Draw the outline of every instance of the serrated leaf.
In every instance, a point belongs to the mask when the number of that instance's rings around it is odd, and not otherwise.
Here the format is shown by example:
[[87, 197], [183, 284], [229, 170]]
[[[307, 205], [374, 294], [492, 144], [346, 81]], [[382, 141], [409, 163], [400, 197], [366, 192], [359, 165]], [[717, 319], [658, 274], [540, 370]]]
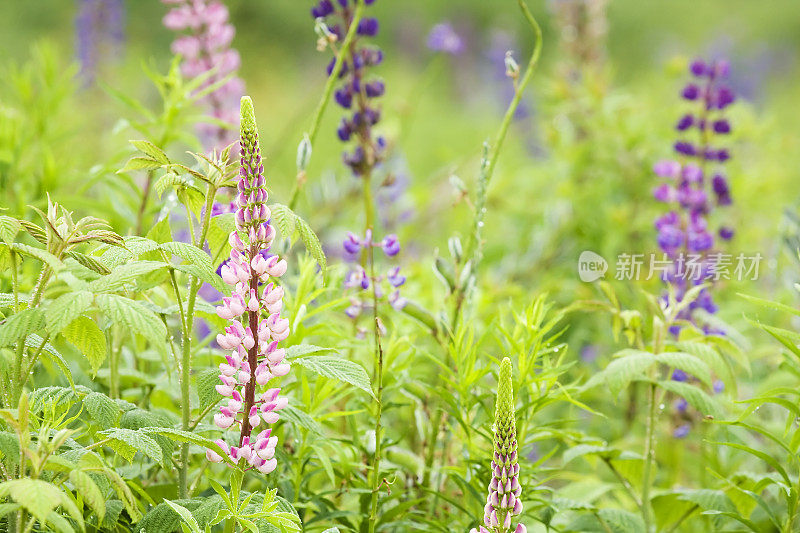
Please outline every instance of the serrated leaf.
[[99, 433], [112, 441], [106, 444], [114, 449], [128, 461], [132, 462], [137, 452], [139, 452], [156, 462], [161, 463], [163, 459], [163, 455], [162, 450], [154, 438], [143, 432], [124, 428], [113, 428]]
[[203, 250], [191, 244], [180, 242], [168, 242], [160, 244], [159, 248], [171, 254], [179, 256], [193, 264], [197, 264], [209, 269], [213, 268], [209, 255]]
[[306, 248], [318, 264], [323, 274], [325, 273], [327, 266], [326, 256], [317, 236], [308, 224], [301, 217], [296, 217], [296, 226], [302, 242]]
[[102, 275], [110, 274], [110, 270], [97, 259], [91, 256], [79, 252], [69, 251], [64, 254], [73, 259], [85, 267], [93, 271]]
[[693, 355], [681, 352], [665, 352], [655, 356], [659, 362], [673, 368], [677, 368], [695, 377], [709, 387], [712, 387], [712, 381], [711, 372], [707, 364]]
[[157, 270], [168, 267], [165, 263], [157, 261], [139, 261], [125, 264], [124, 264], [113, 269], [110, 274], [89, 283], [87, 288], [92, 292], [113, 292], [121, 289], [128, 285], [133, 283], [138, 279]]
[[45, 317], [47, 329], [50, 334], [54, 335], [60, 332], [65, 328], [74, 320], [82, 315], [92, 304], [92, 295], [84, 290], [66, 293], [49, 303], [45, 312]]
[[165, 216], [148, 231], [146, 235], [147, 239], [159, 243], [171, 242], [173, 240], [168, 216]]
[[308, 430], [317, 435], [322, 436], [322, 428], [313, 418], [303, 411], [298, 409], [290, 404], [279, 413], [281, 413], [281, 417], [299, 426]]
[[199, 525], [188, 509], [165, 498], [164, 502], [174, 511], [179, 515], [184, 523], [188, 525], [192, 533], [202, 533], [200, 529]]
[[9, 498], [23, 507], [33, 516], [43, 524], [47, 522], [49, 513], [53, 510], [62, 502], [63, 494], [58, 488], [50, 483], [41, 480], [25, 478], [0, 483], [0, 498]]
[[214, 441], [197, 434], [172, 428], [154, 427], [145, 427], [140, 430], [141, 432], [159, 435], [166, 437], [174, 441], [181, 442], [187, 442], [205, 448], [210, 449], [217, 453], [222, 457], [224, 461], [233, 466], [235, 466], [226, 452], [219, 447]]
[[120, 415], [121, 411], [117, 404], [109, 397], [99, 392], [92, 392], [83, 398], [83, 405], [89, 413], [98, 423], [102, 428], [109, 428], [115, 425]]
[[222, 397], [216, 389], [216, 385], [220, 383], [219, 378], [219, 370], [214, 368], [198, 371], [196, 379], [196, 384], [199, 401], [198, 407], [201, 412], [209, 406], [217, 402]]
[[24, 220], [20, 220], [21, 225], [25, 231], [41, 244], [46, 245], [47, 243], [47, 235], [44, 229], [32, 222]]
[[14, 243], [10, 246], [12, 250], [18, 253], [32, 257], [41, 261], [49, 266], [52, 270], [57, 271], [62, 269], [64, 265], [58, 258], [45, 250], [19, 243]]
[[153, 170], [161, 168], [163, 164], [156, 160], [148, 157], [135, 156], [129, 159], [126, 163], [124, 167], [116, 172], [120, 173], [139, 170]]
[[332, 348], [323, 347], [307, 344], [303, 344], [299, 345], [296, 345], [286, 348], [286, 358], [290, 359], [309, 355], [313, 353], [328, 352], [335, 352]]
[[645, 371], [657, 362], [653, 353], [634, 350], [623, 350], [616, 354], [618, 357], [611, 361], [607, 367], [601, 372], [592, 377], [586, 384], [587, 388], [598, 385], [602, 382], [606, 383], [614, 397], [617, 397], [621, 391], [626, 389], [630, 383], [635, 379], [643, 377]]
[[105, 504], [105, 498], [98, 487], [89, 475], [80, 470], [72, 470], [69, 474], [69, 478], [76, 491], [96, 514], [101, 523], [104, 518], [106, 509]]
[[614, 509], [609, 508], [605, 509], [600, 509], [597, 514], [604, 523], [610, 528], [613, 533], [644, 533], [646, 530], [642, 518], [637, 514], [620, 509]]
[[338, 380], [352, 385], [366, 392], [374, 397], [369, 377], [364, 368], [357, 363], [335, 356], [313, 356], [315, 357], [296, 358], [291, 361], [322, 376]]
[[673, 393], [683, 398], [696, 409], [705, 415], [709, 415], [715, 418], [719, 418], [722, 413], [721, 408], [716, 400], [695, 386], [687, 383], [669, 380], [658, 381], [658, 386]]
[[22, 228], [20, 221], [14, 218], [7, 216], [0, 216], [0, 240], [3, 240], [6, 244], [10, 245], [13, 243], [16, 236]]
[[34, 308], [21, 311], [12, 315], [3, 322], [0, 326], [0, 347], [12, 345], [21, 339], [41, 329], [45, 324], [44, 314], [40, 308]]
[[115, 294], [100, 294], [95, 297], [96, 304], [106, 315], [111, 321], [126, 326], [130, 332], [141, 335], [149, 340], [158, 348], [163, 348], [167, 333], [165, 325], [154, 313], [138, 302]]
[[169, 160], [165, 152], [154, 144], [146, 140], [130, 140], [129, 142], [140, 151], [146, 154], [154, 160], [164, 164], [168, 164]]
[[273, 220], [282, 237], [289, 240], [294, 234], [296, 227], [296, 216], [293, 211], [283, 204], [276, 203], [269, 206]]
[[77, 347], [88, 360], [92, 368], [92, 373], [96, 374], [98, 369], [102, 366], [106, 356], [106, 339], [103, 332], [92, 319], [82, 316], [74, 320], [62, 331], [62, 335], [70, 342]]
[[74, 388], [74, 382], [73, 377], [64, 357], [49, 343], [47, 343], [38, 335], [32, 334], [26, 337], [25, 344], [27, 348], [36, 349], [43, 345], [42, 352], [43, 355], [49, 355], [51, 360], [58, 366], [70, 383]]

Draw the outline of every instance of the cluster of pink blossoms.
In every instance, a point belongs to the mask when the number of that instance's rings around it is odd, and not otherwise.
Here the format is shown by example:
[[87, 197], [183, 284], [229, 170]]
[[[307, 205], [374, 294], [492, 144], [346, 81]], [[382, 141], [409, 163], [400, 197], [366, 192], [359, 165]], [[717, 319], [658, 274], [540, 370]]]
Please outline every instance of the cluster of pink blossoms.
[[[257, 395], [256, 386], [264, 386], [274, 378], [286, 375], [291, 368], [285, 361], [285, 350], [277, 345], [289, 336], [289, 320], [280, 316], [283, 303], [283, 288], [269, 279], [281, 277], [287, 270], [287, 262], [268, 252], [276, 234], [270, 223], [271, 214], [266, 202], [268, 198], [252, 103], [248, 96], [241, 99], [241, 135], [240, 146], [241, 168], [236, 199], [236, 228], [229, 237], [231, 248], [230, 259], [219, 271], [225, 283], [233, 286], [232, 296], [223, 298], [216, 314], [232, 323], [216, 339], [220, 347], [230, 352], [219, 366], [221, 383], [215, 389], [228, 400], [214, 417], [215, 424], [222, 429], [236, 427], [239, 431], [238, 445], [230, 446], [222, 439], [215, 441], [236, 463], [242, 460], [266, 475], [278, 465], [274, 457], [277, 440], [268, 427], [256, 432], [262, 425], [274, 424], [279, 418], [278, 412], [288, 405], [288, 398], [280, 396], [280, 388], [270, 388]], [[213, 462], [221, 462], [223, 457], [209, 449], [206, 457]]]
[[[175, 6], [163, 18], [164, 27], [177, 32], [188, 32], [174, 39], [171, 49], [174, 53], [182, 56], [181, 71], [186, 78], [194, 78], [213, 70], [205, 82], [204, 87], [217, 83], [238, 70], [241, 58], [235, 49], [230, 48], [236, 29], [229, 23], [228, 8], [221, 1], [197, 0], [161, 0], [166, 4]], [[244, 81], [237, 77], [231, 77], [228, 81], [204, 97], [213, 118], [234, 126], [237, 120], [237, 103], [244, 91]], [[205, 148], [220, 150], [235, 141], [235, 130], [208, 123], [199, 125], [199, 133]]]

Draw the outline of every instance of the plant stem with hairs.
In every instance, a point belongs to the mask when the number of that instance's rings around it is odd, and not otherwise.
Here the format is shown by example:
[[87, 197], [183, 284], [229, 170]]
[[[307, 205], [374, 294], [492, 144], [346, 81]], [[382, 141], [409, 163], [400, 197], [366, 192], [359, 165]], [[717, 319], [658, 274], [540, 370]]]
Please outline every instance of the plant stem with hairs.
[[[481, 233], [484, 222], [485, 208], [488, 193], [488, 189], [496, 164], [510, 125], [526, 88], [533, 76], [540, 57], [542, 44], [542, 35], [540, 27], [523, 0], [518, 0], [519, 6], [535, 37], [534, 47], [529, 60], [524, 74], [518, 83], [515, 83], [515, 91], [493, 142], [490, 146], [486, 144], [478, 180], [478, 188], [472, 228], [464, 254], [465, 262], [469, 262], [474, 276], [477, 269], [481, 255]], [[467, 286], [457, 286], [455, 292], [453, 318], [451, 326], [452, 331], [456, 330], [466, 296]]]
[[[180, 366], [181, 412], [181, 426], [183, 431], [191, 431], [191, 397], [190, 388], [192, 353], [191, 347], [195, 305], [198, 291], [202, 283], [198, 278], [190, 277], [186, 309], [183, 315], [182, 347]], [[196, 240], [193, 237], [193, 244], [202, 250], [206, 239], [210, 224], [212, 206], [218, 189], [210, 183], [206, 192], [206, 200], [200, 234]], [[189, 443], [182, 443], [180, 455], [179, 482], [179, 498], [188, 498], [188, 489]], [[194, 226], [189, 218], [190, 227]]]

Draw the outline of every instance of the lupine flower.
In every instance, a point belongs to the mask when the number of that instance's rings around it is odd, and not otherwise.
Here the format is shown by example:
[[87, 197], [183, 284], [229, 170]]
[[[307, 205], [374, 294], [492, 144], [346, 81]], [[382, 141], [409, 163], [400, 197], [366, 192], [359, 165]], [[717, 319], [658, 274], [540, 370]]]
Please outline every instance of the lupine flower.
[[[385, 282], [388, 293], [386, 300], [394, 309], [399, 310], [407, 305], [407, 300], [401, 296], [399, 288], [406, 282], [406, 277], [401, 274], [399, 266], [392, 267], [384, 274], [377, 275], [373, 279], [361, 265], [356, 265], [345, 275], [344, 284], [345, 289], [354, 289], [356, 293], [350, 300], [350, 306], [345, 310], [346, 316], [356, 320], [364, 309], [372, 305], [372, 295], [361, 297], [360, 294], [375, 285], [375, 296], [380, 299], [386, 294], [382, 286]], [[353, 260], [357, 258], [366, 250], [372, 247], [381, 249], [387, 257], [394, 257], [399, 253], [400, 249], [399, 239], [393, 234], [388, 235], [378, 242], [374, 242], [371, 230], [367, 230], [363, 238], [348, 231], [343, 243], [344, 255]]]
[[517, 441], [511, 360], [506, 357], [502, 361], [499, 375], [495, 417], [493, 446], [494, 450], [493, 459], [491, 463], [492, 477], [488, 490], [487, 502], [484, 509], [484, 525], [477, 528], [473, 528], [470, 533], [526, 533], [526, 526], [520, 522], [512, 530], [512, 518], [519, 515], [522, 511], [521, 494], [522, 490], [519, 481], [519, 465], [517, 461]]
[[442, 52], [452, 55], [459, 55], [465, 51], [465, 42], [449, 22], [436, 24], [430, 31], [427, 38], [427, 46], [431, 51]]
[[[236, 30], [229, 21], [228, 8], [219, 0], [161, 0], [166, 4], [173, 6], [162, 20], [167, 29], [183, 33], [172, 42], [172, 51], [182, 57], [181, 70], [184, 76], [192, 78], [211, 72], [203, 85], [205, 87], [218, 83], [239, 69], [240, 57], [237, 51], [230, 46]], [[228, 81], [204, 97], [204, 102], [208, 108], [212, 117], [231, 126], [227, 128], [214, 124], [201, 124], [197, 129], [205, 148], [220, 150], [235, 141], [235, 126], [238, 119], [237, 103], [244, 91], [244, 83], [239, 77], [230, 77]]]
[[77, 58], [80, 64], [80, 74], [86, 86], [90, 85], [94, 82], [98, 70], [103, 64], [120, 55], [120, 49], [124, 39], [125, 9], [123, 0], [79, 0], [79, 11], [75, 21]]
[[[679, 302], [691, 286], [707, 282], [711, 276], [713, 265], [709, 256], [715, 245], [714, 232], [709, 228], [708, 217], [714, 206], [728, 206], [732, 202], [728, 183], [720, 166], [731, 157], [729, 151], [717, 144], [720, 138], [731, 132], [731, 125], [722, 113], [735, 99], [731, 90], [724, 82], [730, 71], [727, 61], [706, 62], [695, 59], [688, 68], [694, 79], [681, 92], [682, 97], [693, 104], [694, 110], [682, 115], [676, 124], [676, 129], [682, 137], [673, 145], [679, 159], [659, 161], [654, 167], [654, 173], [666, 181], [654, 189], [654, 197], [659, 201], [673, 205], [672, 210], [657, 219], [655, 225], [658, 232], [658, 246], [673, 262], [673, 268], [664, 275], [664, 281], [673, 286]], [[692, 320], [694, 310], [701, 308], [713, 314], [717, 309], [708, 290], [704, 289], [699, 296], [678, 318]], [[733, 229], [723, 226], [716, 232], [720, 239], [729, 241], [733, 236]], [[688, 263], [694, 256], [694, 266]], [[694, 275], [688, 270], [694, 267]]]
[[[288, 404], [288, 398], [279, 395], [281, 389], [273, 387], [259, 393], [257, 389], [288, 373], [291, 368], [285, 360], [285, 350], [277, 345], [289, 335], [289, 320], [281, 317], [283, 289], [273, 281], [284, 274], [287, 268], [287, 261], [269, 253], [276, 232], [270, 224], [271, 214], [266, 202], [268, 197], [253, 107], [249, 96], [241, 99], [240, 177], [237, 187], [235, 222], [237, 228], [228, 236], [231, 247], [230, 260], [219, 270], [223, 281], [233, 287], [232, 296], [223, 298], [216, 314], [231, 322], [216, 338], [217, 344], [228, 352], [220, 366], [220, 382], [215, 389], [228, 400], [214, 417], [214, 423], [222, 429], [235, 428], [240, 432], [237, 445], [230, 446], [223, 440], [216, 441], [235, 462], [243, 461], [264, 474], [276, 468], [275, 449], [277, 439], [266, 426], [279, 420], [278, 412]], [[219, 463], [223, 458], [209, 449], [207, 459]]]
[[[378, 19], [366, 17], [359, 21], [355, 36], [348, 50], [342, 50], [346, 55], [339, 76], [342, 81], [333, 96], [338, 105], [349, 112], [342, 120], [337, 130], [337, 135], [342, 142], [356, 141], [356, 146], [344, 153], [343, 160], [356, 176], [363, 176], [383, 159], [386, 143], [382, 137], [373, 135], [373, 128], [381, 119], [380, 109], [374, 106], [374, 100], [384, 94], [385, 86], [382, 80], [368, 76], [368, 69], [382, 63], [383, 53], [379, 48], [362, 44], [364, 38], [377, 36], [379, 28]], [[336, 19], [327, 30], [339, 41], [343, 40], [349, 29], [355, 5], [354, 0], [320, 0], [310, 11], [314, 18], [327, 22], [331, 19]], [[328, 76], [332, 74], [335, 58], [327, 66]], [[366, 0], [365, 5], [371, 5], [375, 0]]]

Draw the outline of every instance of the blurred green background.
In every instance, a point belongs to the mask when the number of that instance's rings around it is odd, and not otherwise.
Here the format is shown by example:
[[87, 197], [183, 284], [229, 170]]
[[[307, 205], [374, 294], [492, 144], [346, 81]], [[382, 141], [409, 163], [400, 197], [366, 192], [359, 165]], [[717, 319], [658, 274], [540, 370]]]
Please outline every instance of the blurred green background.
[[[544, 31], [543, 61], [525, 101], [526, 115], [515, 121], [491, 188], [486, 233], [486, 299], [527, 298], [532, 289], [550, 291], [562, 305], [593, 293], [576, 278], [577, 254], [589, 248], [612, 260], [617, 253], [654, 251], [653, 218], [663, 209], [652, 200], [652, 163], [671, 154], [674, 122], [684, 109], [678, 97], [689, 58], [727, 56], [732, 62], [733, 87], [742, 98], [732, 111], [734, 159], [729, 167], [735, 205], [714, 215], [716, 221], [735, 226], [738, 233], [728, 252], [763, 253], [762, 275], [756, 285], [731, 283], [721, 293], [724, 321], [742, 321], [737, 290], [792, 301], [791, 282], [797, 281], [796, 263], [782, 239], [794, 231], [784, 212], [794, 212], [798, 194], [798, 53], [800, 49], [800, 1], [784, 0], [761, 4], [746, 0], [668, 1], [610, 0], [593, 46], [599, 58], [586, 60], [570, 48], [581, 35], [558, 19], [564, 1], [529, 2]], [[411, 218], [395, 229], [407, 245], [404, 259], [412, 270], [430, 272], [430, 256], [446, 246], [447, 236], [467, 232], [471, 208], [452, 184], [455, 175], [473, 192], [482, 143], [493, 135], [509, 98], [509, 80], [502, 78], [502, 52], [509, 47], [522, 64], [533, 43], [513, 0], [443, 2], [378, 0], [369, 11], [382, 22], [378, 42], [387, 58], [375, 72], [387, 80], [381, 128], [394, 147], [389, 173], [402, 174], [409, 184], [404, 201]], [[39, 119], [54, 131], [47, 133], [50, 193], [67, 206], [83, 212], [97, 209], [123, 231], [130, 223], [93, 184], [77, 192], [74, 183], [109, 183], [130, 153], [131, 132], [118, 122], [127, 112], [101, 88], [104, 84], [157, 109], [160, 98], [142, 68], [168, 69], [173, 34], [160, 23], [168, 7], [154, 0], [128, 0], [125, 48], [99, 75], [100, 87], [81, 88], [71, 82], [73, 70], [53, 84], [66, 87], [65, 103], [53, 116], [40, 109]], [[242, 58], [241, 74], [257, 106], [275, 201], [286, 201], [294, 179], [296, 145], [308, 126], [325, 81], [324, 70], [330, 55], [316, 52], [310, 2], [293, 0], [255, 1], [228, 1], [237, 34], [234, 43]], [[53, 73], [64, 73], [74, 59], [76, 2], [63, 0], [7, 1], [0, 4], [0, 104], [5, 109], [24, 109], [25, 92], [12, 74], [30, 60], [36, 47], [50, 47]], [[325, 115], [309, 172], [309, 187], [297, 211], [309, 218], [325, 242], [334, 246], [346, 228], [359, 227], [359, 203], [346, 201], [355, 184], [340, 161], [341, 147], [334, 135], [340, 112], [332, 105]], [[450, 21], [467, 43], [465, 54], [455, 57], [432, 53], [424, 45], [431, 26]]]

